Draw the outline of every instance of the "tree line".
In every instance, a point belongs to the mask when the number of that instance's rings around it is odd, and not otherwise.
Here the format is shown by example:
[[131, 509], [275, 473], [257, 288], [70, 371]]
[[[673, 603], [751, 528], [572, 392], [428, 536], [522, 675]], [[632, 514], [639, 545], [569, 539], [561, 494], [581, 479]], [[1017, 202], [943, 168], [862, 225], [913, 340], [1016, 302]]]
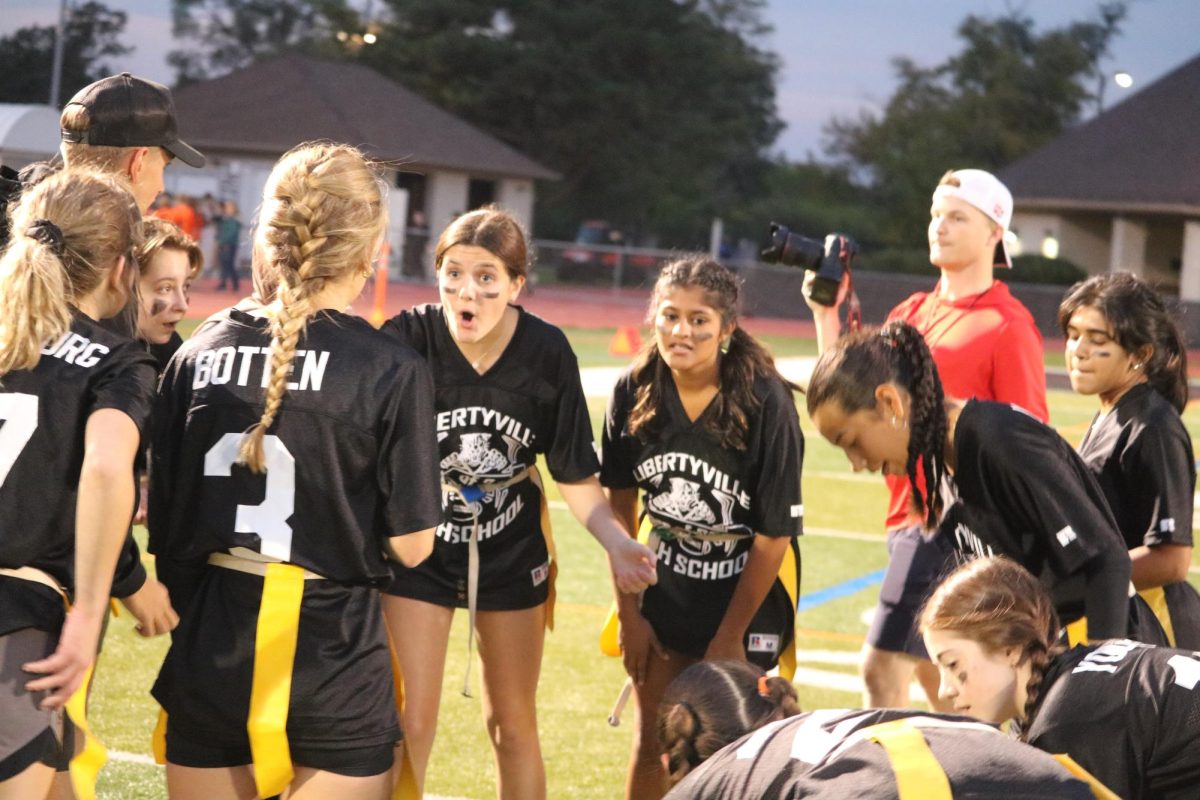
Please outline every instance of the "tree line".
[[[782, 126], [774, 99], [779, 59], [761, 44], [770, 29], [761, 0], [377, 0], [370, 18], [348, 0], [172, 0], [172, 21], [177, 47], [169, 56], [178, 86], [217, 75], [287, 51], [366, 64], [556, 171], [563, 179], [539, 184], [535, 214], [538, 237], [570, 238], [581, 219], [604, 219], [626, 232], [627, 239], [672, 247], [706, 247], [710, 219], [723, 217], [729, 236], [757, 238], [771, 218], [816, 236], [833, 229], [848, 231], [875, 250], [923, 248], [930, 188], [951, 165], [998, 169], [1051, 140], [1082, 118], [1096, 98], [1100, 68], [1128, 11], [1124, 2], [1102, 2], [1089, 18], [1044, 31], [1016, 7], [997, 17], [968, 15], [957, 28], [958, 51], [941, 63], [925, 67], [906, 55], [894, 58], [897, 87], [883, 109], [828, 121], [823, 158], [794, 163], [772, 149]], [[66, 31], [63, 97], [112, 70], [112, 60], [128, 53], [125, 14], [92, 0], [73, 9]], [[0, 38], [0, 102], [47, 102], [54, 26], [28, 26]]]

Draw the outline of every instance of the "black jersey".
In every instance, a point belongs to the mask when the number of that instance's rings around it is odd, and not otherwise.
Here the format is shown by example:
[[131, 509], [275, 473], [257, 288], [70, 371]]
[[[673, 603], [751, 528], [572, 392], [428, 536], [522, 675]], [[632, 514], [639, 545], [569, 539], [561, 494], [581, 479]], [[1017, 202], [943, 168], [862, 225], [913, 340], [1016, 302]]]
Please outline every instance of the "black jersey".
[[177, 564], [201, 564], [210, 553], [240, 546], [301, 566], [333, 580], [349, 583], [382, 581], [389, 574], [384, 557], [385, 538], [431, 528], [440, 522], [431, 383], [423, 363], [411, 350], [397, 347], [360, 318], [323, 310], [310, 319], [298, 343], [287, 394], [264, 442], [266, 473], [260, 476], [235, 463], [242, 434], [261, 418], [271, 343], [267, 320], [235, 310], [183, 345], [164, 373], [155, 410], [149, 510], [150, 551]]
[[1139, 384], [1126, 392], [1109, 413], [1094, 419], [1079, 448], [1079, 454], [1097, 478], [1128, 548], [1166, 544], [1192, 545], [1192, 521], [1196, 471], [1192, 443], [1177, 411], [1149, 384]]
[[[91, 413], [108, 407], [125, 413], [143, 432], [153, 400], [155, 374], [153, 362], [140, 343], [108, 332], [87, 317], [75, 311], [69, 331], [43, 348], [40, 360], [32, 370], [13, 371], [0, 379], [0, 566], [11, 568], [30, 566], [44, 570], [66, 588], [73, 589], [76, 499], [84, 451], [85, 426]], [[36, 613], [10, 612], [10, 593], [38, 587], [26, 581], [0, 577], [0, 608], [5, 608], [0, 633], [33, 624]]]
[[[653, 524], [690, 531], [698, 538], [664, 539], [658, 549], [658, 583], [644, 591], [642, 611], [667, 646], [700, 655], [722, 619], [748, 559], [753, 534], [794, 538], [802, 533], [801, 469], [804, 449], [795, 403], [787, 386], [778, 379], [759, 377], [753, 387], [761, 405], [751, 417], [745, 450], [725, 448], [716, 437], [702, 427], [703, 419], [689, 420], [672, 379], [663, 380], [661, 405], [653, 434], [644, 439], [629, 432], [628, 419], [635, 402], [636, 389], [630, 369], [617, 382], [608, 411], [603, 437], [601, 482], [610, 489], [639, 488], [643, 494], [643, 508]], [[705, 534], [746, 536], [728, 541], [702, 541]]]
[[1066, 753], [1125, 800], [1197, 798], [1200, 789], [1200, 653], [1150, 646], [1126, 640], [1114, 640], [1096, 645], [1076, 647], [1054, 658], [1039, 690], [1041, 698], [1033, 713], [1026, 740], [1034, 746], [1052, 753]]
[[[545, 454], [547, 467], [555, 480], [569, 483], [586, 479], [599, 471], [577, 360], [563, 332], [518, 306], [519, 318], [511, 340], [491, 368], [480, 375], [459, 349], [448, 328], [441, 305], [429, 304], [406, 310], [387, 322], [382, 330], [395, 340], [414, 349], [428, 362], [435, 386], [436, 424], [442, 480], [447, 484], [466, 487], [505, 481], [537, 463], [538, 454]], [[416, 569], [466, 577], [469, 540], [474, 519], [478, 521], [480, 558], [486, 573], [480, 580], [481, 592], [494, 582], [488, 576], [513, 576], [516, 565], [527, 565], [524, 548], [540, 548], [539, 564], [545, 562], [545, 545], [541, 530], [540, 493], [532, 481], [527, 480], [465, 500], [452, 490], [443, 493], [447, 520], [438, 528], [434, 554]]]
[[723, 748], [686, 776], [666, 797], [670, 800], [782, 800], [803, 798], [892, 800], [899, 797], [895, 769], [885, 749], [871, 738], [874, 726], [902, 720], [918, 730], [948, 780], [953, 797], [998, 800], [1095, 800], [1091, 790], [1049, 755], [1007, 737], [992, 726], [964, 717], [930, 714], [914, 710], [878, 709], [857, 711], [819, 710], [771, 723]]
[[[1078, 454], [1051, 428], [1016, 407], [1005, 404], [971, 400], [963, 408], [954, 431], [954, 484], [963, 503], [946, 515], [940, 527], [963, 553], [974, 556], [998, 554], [1011, 557], [1039, 578], [1050, 593], [1061, 621], [1066, 625], [1084, 616], [1086, 594], [1089, 636], [1096, 639], [1127, 636], [1130, 561], [1102, 492]], [[1110, 589], [1098, 591], [1102, 581]]]

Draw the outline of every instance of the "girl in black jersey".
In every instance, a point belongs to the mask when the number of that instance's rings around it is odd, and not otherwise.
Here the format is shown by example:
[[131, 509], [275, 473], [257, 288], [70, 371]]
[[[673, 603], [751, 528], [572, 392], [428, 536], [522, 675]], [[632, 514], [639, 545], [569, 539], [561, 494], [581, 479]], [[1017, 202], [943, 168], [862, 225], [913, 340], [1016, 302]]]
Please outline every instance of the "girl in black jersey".
[[362, 319], [341, 313], [362, 290], [387, 227], [382, 182], [360, 153], [345, 145], [311, 144], [294, 148], [275, 165], [264, 190], [254, 251], [280, 279], [274, 301], [253, 314], [234, 309], [183, 344], [163, 375], [154, 420], [149, 518], [150, 546], [182, 618], [153, 691], [166, 712], [165, 753], [171, 798], [267, 797], [285, 793], [294, 797], [386, 798], [398, 728], [389, 655], [378, 590], [390, 574], [384, 553], [411, 565], [428, 555], [440, 512], [431, 386], [426, 368], [412, 351], [395, 346]]
[[956, 711], [996, 724], [1015, 719], [1021, 739], [1049, 753], [1066, 753], [1119, 796], [1128, 800], [1179, 800], [1196, 797], [1200, 781], [1200, 738], [1195, 733], [1200, 714], [1200, 660], [1196, 652], [1156, 647], [1126, 640], [1115, 640], [1064, 650], [1059, 644], [1059, 627], [1052, 601], [1039, 581], [1007, 558], [978, 559], [957, 569], [935, 590], [922, 613], [920, 625], [929, 652], [941, 671], [941, 696], [952, 702]]
[[[638, 526], [638, 494], [643, 493], [643, 513], [657, 547], [659, 582], [638, 596], [618, 595], [617, 608], [625, 667], [634, 685], [638, 715], [626, 793], [631, 798], [660, 798], [665, 780], [653, 714], [668, 684], [688, 666], [701, 659], [732, 658], [749, 660], [768, 670], [791, 652], [799, 562], [795, 540], [802, 528], [800, 481], [803, 447], [793, 395], [765, 349], [737, 326], [738, 283], [732, 273], [707, 257], [686, 257], [665, 266], [654, 288], [650, 308], [656, 335], [615, 387], [604, 430], [602, 479], [615, 511], [632, 530]], [[790, 588], [779, 577], [782, 568], [792, 578]]]
[[[866, 329], [845, 337], [818, 359], [807, 395], [808, 412], [824, 437], [844, 450], [854, 468], [908, 476], [915, 508], [925, 519], [926, 528], [948, 537], [967, 556], [1007, 554], [1040, 578], [1048, 587], [1060, 616], [1065, 622], [1087, 621], [1070, 630], [1074, 639], [1149, 635], [1131, 626], [1130, 561], [1099, 486], [1076, 453], [1055, 431], [1016, 407], [992, 402], [945, 400], [937, 369], [919, 332], [905, 322], [892, 322], [880, 329]], [[917, 479], [919, 469], [930, 491], [926, 495]], [[944, 495], [956, 493], [960, 501], [951, 506]], [[1150, 631], [1160, 633], [1152, 618]], [[1140, 614], [1133, 619], [1140, 626], [1144, 621]]]
[[113, 179], [83, 170], [57, 174], [26, 191], [12, 214], [12, 240], [0, 261], [0, 609], [0, 798], [44, 797], [57, 767], [70, 755], [71, 743], [60, 710], [66, 703], [73, 722], [80, 726], [83, 692], [76, 693], [94, 661], [115, 565], [135, 504], [134, 460], [153, 397], [154, 368], [141, 345], [103, 330], [95, 321], [119, 312], [132, 294], [136, 268], [130, 253], [141, 238], [141, 220], [133, 195]]
[[1186, 352], [1180, 332], [1155, 290], [1128, 272], [1096, 276], [1073, 286], [1059, 307], [1058, 319], [1066, 339], [1066, 354], [1072, 386], [1078, 393], [1097, 396], [1101, 407], [1080, 444], [1079, 454], [1095, 475], [1112, 510], [1132, 559], [1132, 582], [1158, 616], [1171, 645], [1191, 649], [1200, 647], [1200, 595], [1186, 580], [1192, 553], [1193, 503], [1196, 475], [1192, 443], [1180, 416], [1188, 400]]
[[780, 800], [805, 797], [951, 800], [951, 795], [1004, 800], [1011, 797], [1095, 800], [1082, 776], [1045, 754], [1007, 738], [991, 726], [953, 716], [905, 710], [823, 710], [801, 713], [793, 685], [782, 677], [769, 677], [756, 666], [740, 661], [716, 661], [693, 664], [671, 683], [658, 710], [658, 733], [670, 782], [679, 785], [667, 797], [694, 800]]
[[630, 538], [610, 510], [595, 474], [599, 471], [576, 358], [562, 332], [514, 304], [526, 280], [527, 256], [524, 234], [513, 216], [491, 207], [463, 214], [440, 234], [434, 258], [442, 303], [403, 311], [383, 329], [426, 359], [434, 377], [445, 522], [438, 528], [433, 555], [416, 569], [397, 568], [383, 605], [405, 683], [404, 728], [417, 783], [422, 785], [435, 733], [449, 632], [455, 607], [469, 609], [470, 637], [479, 637], [485, 718], [497, 765], [499, 798], [546, 797], [535, 704], [545, 630], [552, 622], [555, 565], [536, 460], [541, 454], [573, 514], [606, 549], [618, 589], [635, 592], [654, 580], [653, 553]]

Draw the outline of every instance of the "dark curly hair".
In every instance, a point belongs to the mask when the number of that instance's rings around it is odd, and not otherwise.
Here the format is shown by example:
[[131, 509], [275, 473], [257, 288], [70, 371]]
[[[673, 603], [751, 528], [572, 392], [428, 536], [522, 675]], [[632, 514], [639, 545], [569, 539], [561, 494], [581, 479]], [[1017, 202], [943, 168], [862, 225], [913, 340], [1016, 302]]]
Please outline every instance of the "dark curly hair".
[[1069, 289], [1058, 309], [1058, 323], [1065, 337], [1072, 315], [1082, 307], [1092, 307], [1101, 313], [1112, 330], [1112, 336], [1125, 351], [1133, 354], [1150, 349], [1150, 355], [1144, 362], [1143, 370], [1150, 384], [1182, 414], [1188, 400], [1187, 353], [1182, 333], [1158, 293], [1142, 280], [1129, 273], [1120, 272], [1095, 276], [1076, 284]]
[[[720, 356], [719, 369], [720, 391], [715, 399], [713, 412], [704, 416], [701, 427], [720, 441], [723, 447], [739, 450], [746, 448], [751, 418], [762, 404], [754, 391], [755, 380], [762, 375], [780, 381], [795, 390], [795, 386], [782, 377], [775, 366], [773, 357], [759, 342], [739, 327], [735, 327], [726, 352]], [[648, 316], [652, 319], [664, 294], [675, 288], [698, 287], [704, 291], [706, 303], [720, 314], [722, 328], [737, 322], [740, 281], [730, 270], [706, 256], [695, 255], [675, 259], [663, 268], [656, 282], [650, 302]], [[653, 436], [660, 429], [658, 416], [663, 402], [663, 388], [672, 377], [653, 337], [636, 356], [632, 374], [636, 390], [634, 405], [629, 417], [629, 433], [644, 440]]]

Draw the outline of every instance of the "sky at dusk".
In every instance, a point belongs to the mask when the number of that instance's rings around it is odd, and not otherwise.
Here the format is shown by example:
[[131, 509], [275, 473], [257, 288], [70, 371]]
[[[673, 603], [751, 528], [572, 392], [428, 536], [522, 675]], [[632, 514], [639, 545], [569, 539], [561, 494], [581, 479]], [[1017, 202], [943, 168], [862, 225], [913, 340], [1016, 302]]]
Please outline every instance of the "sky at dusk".
[[[855, 117], [863, 110], [880, 110], [896, 86], [892, 58], [904, 55], [923, 67], [938, 64], [961, 47], [954, 31], [968, 14], [996, 16], [1014, 7], [1035, 20], [1040, 31], [1095, 15], [1096, 0], [846, 0], [818, 3], [810, 0], [768, 0], [766, 17], [776, 30], [762, 45], [778, 54], [782, 62], [777, 85], [777, 109], [786, 126], [775, 147], [794, 160], [822, 154], [823, 128], [832, 117]], [[1124, 90], [1109, 81], [1103, 94], [1107, 108], [1200, 53], [1200, 0], [1132, 0], [1122, 34], [1115, 42], [1112, 56], [1103, 64], [1108, 73], [1127, 70], [1134, 78], [1134, 87]], [[135, 47], [134, 53], [113, 62], [113, 66], [170, 84], [174, 76], [164, 57], [173, 47], [168, 0], [107, 0], [107, 6], [129, 13], [124, 43]], [[28, 24], [53, 24], [59, 4], [53, 0], [0, 0], [0, 36]]]

